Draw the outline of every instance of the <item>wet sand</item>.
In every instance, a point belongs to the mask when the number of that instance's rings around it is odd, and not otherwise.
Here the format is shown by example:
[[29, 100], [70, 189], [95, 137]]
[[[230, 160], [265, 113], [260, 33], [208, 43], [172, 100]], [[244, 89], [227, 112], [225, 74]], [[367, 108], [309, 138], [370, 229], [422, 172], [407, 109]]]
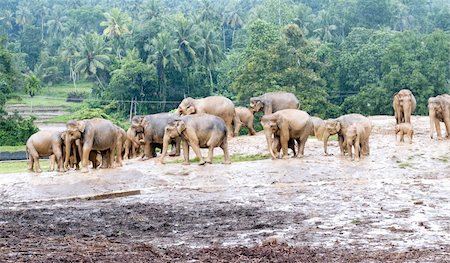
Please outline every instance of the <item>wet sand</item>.
[[[104, 261], [205, 262], [279, 262], [340, 261], [344, 262], [377, 261], [381, 262], [428, 261], [432, 262], [450, 260], [450, 140], [430, 140], [428, 117], [413, 117], [413, 124], [416, 133], [412, 144], [395, 142], [393, 131], [395, 120], [389, 116], [370, 117], [374, 127], [370, 142], [371, 155], [357, 162], [341, 156], [336, 142], [329, 142], [328, 149], [332, 156], [323, 156], [323, 142], [312, 139], [307, 141], [304, 157], [285, 160], [264, 160], [234, 163], [230, 165], [214, 164], [204, 166], [173, 164], [160, 165], [158, 157], [147, 161], [128, 160], [121, 169], [92, 170], [88, 175], [72, 171], [66, 173], [47, 172], [37, 175], [29, 173], [0, 174], [0, 261], [91, 261]], [[230, 139], [230, 154], [267, 154], [264, 136], [259, 134]], [[141, 194], [100, 200], [88, 198], [103, 193], [134, 191], [139, 190]], [[260, 245], [273, 234], [282, 238], [283, 244]], [[221, 156], [221, 149], [214, 152]]]

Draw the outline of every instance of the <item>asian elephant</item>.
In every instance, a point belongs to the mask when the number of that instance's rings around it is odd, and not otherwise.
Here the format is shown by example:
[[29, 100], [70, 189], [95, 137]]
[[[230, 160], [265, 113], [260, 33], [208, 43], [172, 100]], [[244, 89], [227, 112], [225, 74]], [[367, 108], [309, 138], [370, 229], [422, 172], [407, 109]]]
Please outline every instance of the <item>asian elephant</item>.
[[[362, 141], [369, 136], [365, 133], [367, 132], [363, 125], [359, 124], [360, 123], [356, 123], [351, 125], [350, 125], [347, 130], [345, 136], [345, 142], [347, 150], [349, 154], [350, 159], [355, 159], [355, 161], [359, 161], [361, 155]], [[354, 148], [354, 152], [353, 150], [352, 148]]]
[[314, 136], [319, 140], [321, 140], [323, 139], [323, 135], [325, 131], [325, 121], [320, 118], [316, 117], [311, 117], [311, 119], [313, 123], [314, 128], [311, 133], [311, 134], [309, 135]]
[[[178, 138], [182, 138], [184, 159], [183, 164], [189, 164], [189, 147], [192, 147], [194, 152], [199, 159], [199, 165], [202, 165], [206, 163], [212, 163], [213, 157], [213, 151], [215, 147], [221, 147], [224, 153], [224, 164], [229, 164], [231, 163], [228, 150], [228, 141], [227, 130], [224, 120], [216, 116], [208, 114], [197, 114], [193, 115], [185, 116], [168, 124], [165, 128], [164, 140], [161, 161], [162, 164], [167, 153], [169, 141]], [[208, 158], [205, 161], [201, 155], [200, 148], [209, 148]]]
[[[281, 144], [278, 136], [275, 136], [273, 139], [273, 144], [272, 148], [274, 149], [275, 153], [276, 156], [279, 157], [280, 152], [282, 148], [282, 146]], [[293, 156], [296, 157], [297, 157], [298, 154], [296, 150], [295, 149], [296, 144], [294, 139], [289, 139], [288, 144], [288, 148], [292, 150], [293, 152]]]
[[127, 138], [125, 144], [125, 150], [124, 159], [128, 159], [135, 158], [138, 153], [140, 152], [141, 144], [142, 143], [135, 143], [140, 141], [143, 140], [144, 136], [143, 132], [137, 133], [134, 131], [132, 127], [130, 127], [127, 131]]
[[395, 139], [397, 142], [397, 135], [400, 134], [400, 142], [404, 142], [404, 135], [405, 135], [409, 138], [409, 142], [412, 143], [412, 140], [414, 132], [412, 125], [409, 123], [400, 123], [402, 124], [397, 124], [395, 127]]
[[219, 117], [223, 119], [225, 123], [227, 128], [227, 133], [231, 138], [234, 134], [232, 128], [232, 122], [239, 123], [235, 111], [235, 107], [233, 102], [229, 99], [225, 97], [221, 96], [209, 96], [209, 97], [198, 99], [194, 99], [190, 97], [184, 99], [179, 105], [177, 111], [181, 115], [187, 115], [204, 113], [214, 115]]
[[62, 131], [39, 131], [29, 137], [26, 144], [26, 148], [27, 156], [29, 160], [28, 169], [29, 171], [42, 172], [39, 162], [39, 158], [54, 155], [57, 163], [58, 171], [61, 172], [65, 171], [62, 160], [63, 156], [62, 149], [64, 140], [64, 136]]
[[[82, 167], [81, 172], [88, 172], [89, 155], [92, 150], [101, 152], [103, 156], [107, 156], [108, 160], [102, 160], [102, 168], [115, 167], [114, 160], [114, 151], [117, 145], [118, 138], [118, 134], [116, 126], [111, 121], [94, 117], [93, 119], [81, 120], [78, 121], [74, 120], [68, 121], [66, 125], [69, 139], [72, 140], [80, 139], [82, 147], [82, 153], [81, 157], [82, 161]], [[66, 153], [69, 154], [71, 147], [66, 147]]]
[[263, 111], [265, 115], [271, 114], [284, 109], [299, 109], [300, 107], [299, 101], [293, 93], [285, 92], [269, 92], [257, 97], [250, 98], [250, 109], [253, 113]]
[[441, 130], [440, 126], [440, 122], [444, 122], [446, 130], [446, 138], [449, 138], [450, 132], [450, 95], [446, 94], [442, 94], [435, 97], [430, 97], [428, 101], [428, 105], [430, 124], [430, 136], [433, 140], [434, 136], [434, 129], [436, 129], [437, 137], [440, 141], [442, 138]]
[[254, 119], [254, 115], [253, 114], [248, 108], [244, 107], [236, 107], [235, 110], [237, 117], [239, 121], [238, 123], [233, 122], [235, 128], [234, 132], [235, 136], [239, 136], [239, 133], [241, 126], [247, 127], [249, 131], [249, 135], [253, 135], [257, 134], [253, 126]]
[[404, 122], [411, 123], [411, 116], [414, 111], [415, 111], [416, 105], [416, 101], [414, 96], [410, 90], [408, 89], [403, 89], [398, 92], [394, 94], [393, 100], [393, 104], [394, 112], [396, 120], [396, 124], [402, 123]]
[[[122, 162], [124, 154], [127, 138], [127, 134], [123, 128], [116, 126], [115, 126], [117, 131], [117, 135], [116, 154], [116, 164], [120, 167], [124, 166], [123, 165]], [[114, 152], [111, 153], [114, 154]]]
[[346, 150], [347, 151], [345, 143], [344, 143], [347, 130], [351, 125], [356, 124], [361, 125], [365, 130], [365, 137], [360, 138], [361, 143], [362, 147], [361, 154], [364, 155], [370, 155], [369, 142], [369, 138], [372, 128], [370, 120], [366, 117], [360, 114], [348, 114], [339, 117], [335, 119], [329, 119], [325, 121], [325, 129], [323, 134], [324, 148], [324, 154], [328, 155], [327, 149], [327, 145], [328, 139], [330, 135], [338, 134], [338, 138], [341, 155], [345, 155]]
[[296, 140], [298, 145], [298, 155], [303, 156], [305, 144], [313, 128], [313, 124], [309, 114], [303, 111], [295, 109], [284, 109], [268, 115], [264, 115], [261, 119], [261, 123], [263, 127], [269, 151], [273, 159], [277, 159], [276, 149], [273, 149], [273, 140], [279, 140], [281, 145], [282, 152], [282, 158], [287, 159], [288, 157], [288, 145], [290, 139]]
[[[170, 113], [160, 113], [144, 116], [135, 116], [132, 120], [132, 124], [131, 126], [134, 131], [131, 133], [135, 135], [131, 137], [134, 143], [139, 144], [144, 143], [144, 154], [141, 158], [142, 160], [146, 160], [150, 158], [156, 157], [156, 153], [155, 148], [163, 144], [163, 140], [165, 128], [167, 124], [179, 117], [179, 115]], [[176, 156], [180, 156], [180, 139], [176, 139], [171, 141], [172, 145], [172, 153], [169, 155]], [[140, 132], [144, 135], [142, 140], [139, 140], [136, 134]]]

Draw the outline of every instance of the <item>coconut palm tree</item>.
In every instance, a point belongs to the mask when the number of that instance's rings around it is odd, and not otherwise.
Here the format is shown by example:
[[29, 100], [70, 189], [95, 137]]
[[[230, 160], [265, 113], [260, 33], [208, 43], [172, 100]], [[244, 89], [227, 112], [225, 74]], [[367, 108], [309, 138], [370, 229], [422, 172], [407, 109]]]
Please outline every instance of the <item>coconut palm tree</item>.
[[235, 31], [243, 27], [243, 22], [239, 14], [235, 11], [233, 11], [229, 16], [226, 21], [226, 25], [230, 28], [232, 29], [232, 35], [231, 44], [231, 48], [233, 48], [233, 45], [235, 41]]
[[65, 11], [63, 6], [59, 5], [55, 5], [50, 15], [50, 19], [46, 22], [47, 28], [47, 33], [55, 37], [59, 36], [59, 35], [67, 30], [66, 24], [65, 24], [67, 20], [67, 16], [65, 15]]
[[177, 58], [178, 49], [176, 48], [176, 44], [175, 40], [171, 37], [169, 33], [165, 32], [160, 32], [151, 42], [145, 45], [144, 49], [151, 54], [148, 58], [148, 61], [154, 64], [156, 68], [158, 77], [159, 92], [161, 97], [163, 101], [163, 110], [165, 107], [165, 103], [167, 96], [167, 69], [172, 68], [179, 70], [179, 64]]
[[89, 33], [85, 35], [78, 38], [77, 43], [78, 50], [77, 52], [78, 60], [75, 66], [75, 70], [81, 74], [88, 76], [95, 76], [100, 86], [103, 88], [105, 87], [98, 76], [97, 71], [106, 69], [110, 61], [109, 53], [112, 49], [107, 46], [102, 37], [94, 33]]
[[4, 33], [6, 33], [13, 28], [14, 14], [12, 11], [8, 10], [4, 10], [1, 14], [0, 16], [0, 20], [2, 27], [5, 31]]
[[65, 38], [60, 48], [59, 53], [60, 56], [62, 60], [63, 61], [69, 64], [69, 76], [72, 81], [74, 86], [75, 92], [77, 92], [77, 87], [76, 82], [78, 78], [78, 74], [75, 68], [75, 65], [78, 57], [79, 57], [78, 53], [77, 40], [73, 34], [72, 32], [68, 37]]
[[106, 27], [103, 32], [103, 35], [110, 39], [112, 39], [115, 52], [118, 58], [121, 59], [122, 56], [121, 53], [123, 50], [122, 43], [122, 39], [124, 35], [130, 34], [129, 26], [130, 26], [132, 21], [128, 14], [120, 11], [118, 8], [114, 8], [109, 12], [103, 14], [107, 20], [100, 23], [101, 26]]
[[219, 60], [222, 55], [220, 48], [219, 40], [215, 32], [212, 27], [207, 24], [203, 24], [201, 27], [199, 46], [198, 52], [202, 63], [206, 68], [210, 83], [210, 95], [214, 94], [214, 87], [212, 71], [214, 70], [216, 64]]

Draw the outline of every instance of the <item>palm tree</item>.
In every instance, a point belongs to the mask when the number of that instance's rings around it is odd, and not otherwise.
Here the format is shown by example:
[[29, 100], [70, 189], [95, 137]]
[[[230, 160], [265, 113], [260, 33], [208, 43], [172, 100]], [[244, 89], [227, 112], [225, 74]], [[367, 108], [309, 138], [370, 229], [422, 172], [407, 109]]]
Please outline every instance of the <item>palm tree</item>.
[[118, 8], [114, 8], [108, 13], [104, 13], [104, 15], [107, 20], [100, 23], [101, 26], [106, 27], [102, 34], [108, 38], [113, 40], [113, 45], [115, 49], [117, 57], [121, 60], [121, 51], [123, 50], [121, 41], [123, 36], [130, 33], [129, 27], [132, 21], [128, 14], [121, 12]]
[[337, 25], [331, 24], [331, 19], [328, 12], [324, 10], [320, 10], [316, 18], [316, 23], [317, 21], [318, 27], [313, 32], [317, 35], [320, 40], [327, 42], [331, 42], [333, 38], [332, 31], [334, 31], [337, 29]]
[[52, 35], [55, 37], [59, 36], [61, 33], [65, 32], [67, 28], [65, 24], [67, 17], [64, 11], [64, 7], [60, 5], [55, 5], [50, 16], [51, 18], [47, 21], [46, 26], [47, 24], [47, 33]]
[[0, 17], [0, 21], [2, 24], [3, 29], [4, 27], [5, 32], [4, 32], [5, 34], [10, 30], [13, 28], [14, 14], [14, 13], [9, 10], [5, 10], [1, 13]]
[[69, 64], [69, 76], [72, 81], [74, 86], [75, 92], [77, 92], [77, 88], [76, 81], [78, 79], [78, 75], [76, 70], [75, 67], [76, 61], [79, 56], [78, 54], [77, 39], [72, 35], [74, 34], [70, 34], [69, 36], [64, 39], [63, 43], [60, 48], [59, 54], [63, 61]]
[[27, 24], [31, 22], [32, 16], [31, 12], [28, 8], [28, 7], [21, 5], [19, 5], [19, 6], [15, 13], [16, 20], [16, 24], [17, 24], [23, 27]]
[[199, 50], [198, 52], [200, 56], [201, 60], [207, 71], [209, 77], [210, 85], [210, 95], [214, 94], [214, 86], [212, 72], [216, 64], [221, 56], [221, 52], [218, 38], [213, 29], [206, 24], [203, 24], [201, 30], [199, 45]]
[[79, 38], [77, 42], [78, 50], [77, 52], [78, 56], [78, 61], [75, 65], [75, 70], [80, 73], [86, 76], [95, 76], [100, 86], [104, 89], [104, 86], [97, 74], [97, 70], [99, 69], [103, 70], [106, 69], [110, 61], [108, 54], [111, 50], [105, 43], [102, 37], [97, 35], [96, 33], [89, 33]]
[[163, 101], [163, 110], [165, 107], [165, 103], [167, 96], [167, 70], [170, 68], [179, 69], [179, 64], [176, 57], [178, 50], [175, 45], [177, 44], [171, 37], [169, 33], [165, 32], [161, 32], [153, 39], [152, 39], [150, 43], [145, 45], [144, 49], [151, 54], [148, 59], [152, 63], [155, 65], [157, 71], [158, 79], [158, 83], [160, 90], [160, 95]]
[[237, 12], [235, 11], [233, 12], [232, 12], [230, 16], [227, 18], [226, 23], [227, 26], [232, 29], [232, 37], [231, 48], [232, 48], [235, 41], [235, 31], [243, 26], [243, 22], [241, 18]]

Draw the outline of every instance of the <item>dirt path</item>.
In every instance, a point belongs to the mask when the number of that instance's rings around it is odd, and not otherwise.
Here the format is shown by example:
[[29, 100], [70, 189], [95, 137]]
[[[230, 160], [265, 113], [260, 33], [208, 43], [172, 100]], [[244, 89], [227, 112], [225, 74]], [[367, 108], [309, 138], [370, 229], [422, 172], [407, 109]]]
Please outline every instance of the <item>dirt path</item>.
[[[160, 165], [157, 159], [144, 162], [130, 160], [121, 169], [93, 171], [88, 175], [71, 172], [63, 174], [52, 173], [34, 174], [5, 174], [0, 176], [0, 261], [43, 261], [52, 260], [75, 261], [120, 261], [124, 260], [166, 262], [206, 261], [237, 262], [256, 260], [252, 262], [371, 261], [387, 262], [424, 261], [436, 262], [450, 259], [450, 141], [433, 141], [428, 138], [428, 117], [414, 117], [413, 122], [417, 134], [413, 144], [395, 143], [392, 130], [394, 121], [393, 117], [378, 116], [370, 118], [375, 126], [370, 141], [371, 155], [359, 162], [353, 162], [338, 154], [337, 142], [329, 142], [329, 150], [334, 156], [323, 156], [323, 142], [312, 140], [307, 141], [304, 159], [266, 160], [236, 163], [230, 165], [214, 164], [203, 167], [174, 164]], [[243, 136], [230, 141], [231, 154], [247, 154], [266, 153], [265, 139], [261, 134], [253, 137]], [[96, 201], [70, 198], [108, 192], [140, 190], [140, 195]], [[280, 236], [288, 245], [260, 245], [268, 236]]]

